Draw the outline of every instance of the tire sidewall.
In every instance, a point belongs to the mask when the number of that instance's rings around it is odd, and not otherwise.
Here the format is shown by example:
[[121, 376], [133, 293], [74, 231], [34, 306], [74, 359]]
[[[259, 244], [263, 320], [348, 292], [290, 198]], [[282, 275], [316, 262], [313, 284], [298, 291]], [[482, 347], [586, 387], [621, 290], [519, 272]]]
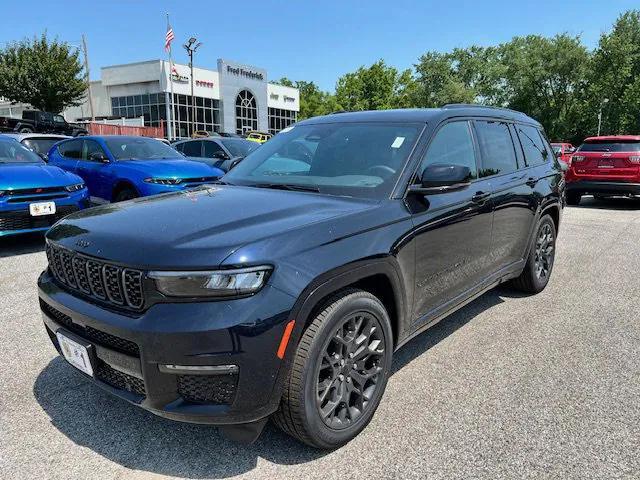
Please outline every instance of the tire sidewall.
[[[391, 368], [393, 348], [392, 334], [389, 316], [381, 303], [366, 293], [343, 303], [330, 313], [326, 321], [321, 325], [313, 339], [307, 363], [303, 372], [304, 398], [299, 399], [304, 409], [303, 421], [306, 430], [320, 447], [327, 448], [335, 448], [348, 442], [362, 431], [367, 425], [373, 416], [383, 395]], [[369, 407], [365, 413], [352, 425], [344, 429], [338, 430], [331, 429], [324, 423], [319, 414], [316, 403], [316, 387], [318, 367], [318, 362], [328, 340], [328, 336], [333, 334], [338, 325], [346, 316], [362, 311], [375, 315], [382, 326], [384, 337], [386, 354], [378, 387]]]
[[[555, 224], [549, 215], [544, 215], [539, 222], [534, 232], [534, 236], [532, 240], [531, 249], [529, 256], [529, 273], [537, 291], [542, 291], [548, 283], [551, 277], [555, 263], [556, 247], [557, 234]], [[541, 230], [546, 225], [550, 225], [553, 237], [553, 257], [548, 275], [544, 280], [537, 277], [535, 273], [535, 255], [536, 243]]]

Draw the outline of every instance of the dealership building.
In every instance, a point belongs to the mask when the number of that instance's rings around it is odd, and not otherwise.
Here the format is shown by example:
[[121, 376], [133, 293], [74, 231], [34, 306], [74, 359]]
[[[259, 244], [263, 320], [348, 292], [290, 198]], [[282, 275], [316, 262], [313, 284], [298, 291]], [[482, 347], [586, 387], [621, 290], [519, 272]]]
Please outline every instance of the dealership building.
[[[101, 69], [101, 80], [91, 82], [91, 92], [93, 107], [93, 116], [98, 119], [109, 118], [143, 118], [146, 126], [164, 126], [166, 136], [172, 138], [190, 136], [195, 129], [214, 132], [244, 133], [251, 130], [276, 133], [296, 121], [300, 105], [298, 89], [269, 83], [266, 70], [256, 67], [218, 58], [216, 70], [193, 68], [193, 107], [191, 93], [192, 84], [191, 69], [188, 65], [173, 63], [173, 69], [168, 61], [156, 60], [105, 67]], [[88, 96], [83, 105], [67, 109], [64, 113], [65, 118], [71, 122], [92, 117]], [[172, 104], [174, 116], [170, 115]]]

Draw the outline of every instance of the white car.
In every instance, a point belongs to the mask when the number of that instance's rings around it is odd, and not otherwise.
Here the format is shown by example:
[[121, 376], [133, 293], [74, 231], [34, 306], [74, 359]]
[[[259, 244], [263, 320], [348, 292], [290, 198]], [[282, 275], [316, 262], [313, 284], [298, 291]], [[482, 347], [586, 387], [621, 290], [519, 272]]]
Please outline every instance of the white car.
[[15, 139], [26, 147], [33, 151], [46, 161], [48, 152], [54, 144], [65, 139], [73, 138], [69, 136], [55, 134], [37, 133], [6, 133], [5, 136], [14, 138]]

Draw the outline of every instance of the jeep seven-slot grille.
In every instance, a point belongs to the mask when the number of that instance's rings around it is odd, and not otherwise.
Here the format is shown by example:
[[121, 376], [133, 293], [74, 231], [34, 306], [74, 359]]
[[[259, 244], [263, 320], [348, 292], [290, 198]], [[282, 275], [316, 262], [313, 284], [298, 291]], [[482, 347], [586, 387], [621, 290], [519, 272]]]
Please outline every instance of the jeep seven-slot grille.
[[139, 310], [144, 306], [143, 275], [141, 271], [122, 267], [96, 260], [47, 243], [46, 252], [50, 268], [56, 280], [68, 288], [117, 306]]

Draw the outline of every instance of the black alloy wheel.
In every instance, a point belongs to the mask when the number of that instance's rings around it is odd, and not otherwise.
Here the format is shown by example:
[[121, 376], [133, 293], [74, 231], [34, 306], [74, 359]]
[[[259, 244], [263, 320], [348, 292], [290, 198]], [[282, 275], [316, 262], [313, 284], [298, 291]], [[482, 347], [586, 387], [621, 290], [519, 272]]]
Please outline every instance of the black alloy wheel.
[[548, 214], [543, 216], [539, 222], [534, 234], [526, 264], [520, 276], [513, 280], [513, 285], [520, 290], [529, 293], [539, 293], [545, 288], [549, 281], [554, 264], [556, 245], [556, 227], [552, 218]]
[[316, 390], [316, 400], [318, 411], [323, 422], [332, 429], [343, 429], [356, 422], [368, 408], [377, 388], [385, 353], [384, 339], [380, 321], [368, 312], [358, 312], [346, 318], [327, 342], [318, 370]]
[[555, 240], [551, 225], [547, 223], [540, 228], [535, 246], [535, 255], [534, 259], [535, 265], [535, 273], [537, 278], [541, 280], [548, 279], [553, 264], [554, 258]]

